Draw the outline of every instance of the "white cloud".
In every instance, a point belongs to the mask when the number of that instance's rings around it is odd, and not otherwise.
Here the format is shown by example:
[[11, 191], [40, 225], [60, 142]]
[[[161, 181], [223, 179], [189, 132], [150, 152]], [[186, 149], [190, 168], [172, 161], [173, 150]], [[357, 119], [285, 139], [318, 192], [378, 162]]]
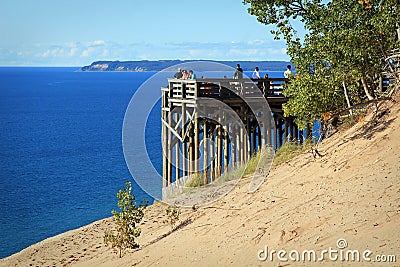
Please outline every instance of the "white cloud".
[[107, 57], [109, 55], [109, 51], [106, 49], [104, 49], [102, 54], [100, 55], [103, 57]]
[[88, 57], [90, 53], [90, 48], [87, 49], [83, 51], [82, 52], [80, 56], [83, 57]]
[[230, 49], [227, 53], [227, 55], [231, 56], [235, 56], [248, 57], [254, 58], [254, 56], [265, 56], [266, 52], [260, 49], [253, 49], [249, 48], [251, 49]]
[[274, 55], [286, 55], [286, 48], [268, 48], [267, 50], [269, 54]]
[[190, 49], [192, 50], [188, 50], [189, 55], [195, 57], [196, 57], [202, 54], [202, 51], [200, 50]]
[[14, 47], [5, 55], [4, 50], [0, 56], [0, 65], [10, 65], [17, 61], [19, 65], [27, 64], [32, 65], [65, 65], [69, 64], [80, 65], [87, 65], [97, 60], [140, 60], [177, 59], [202, 59], [225, 60], [288, 60], [283, 42], [279, 42], [264, 40], [240, 41], [214, 42], [203, 43], [197, 42], [169, 43], [150, 43], [140, 42], [123, 44], [122, 43], [100, 40], [94, 40], [89, 42], [68, 42], [57, 44], [52, 44], [38, 43], [31, 46], [22, 45], [18, 48]]
[[69, 52], [67, 54], [68, 57], [74, 57], [76, 53], [78, 50], [78, 48], [77, 47], [74, 47], [70, 48]]
[[255, 40], [250, 40], [246, 43], [249, 45], [251, 45], [254, 46], [252, 45], [258, 46], [267, 44], [266, 43], [266, 41], [261, 40], [257, 39]]
[[49, 56], [51, 52], [49, 49], [40, 55], [42, 56], [40, 57], [44, 57], [45, 58]]
[[87, 46], [91, 47], [96, 46], [103, 46], [107, 43], [103, 40], [96, 40], [94, 41], [89, 42], [88, 41]]

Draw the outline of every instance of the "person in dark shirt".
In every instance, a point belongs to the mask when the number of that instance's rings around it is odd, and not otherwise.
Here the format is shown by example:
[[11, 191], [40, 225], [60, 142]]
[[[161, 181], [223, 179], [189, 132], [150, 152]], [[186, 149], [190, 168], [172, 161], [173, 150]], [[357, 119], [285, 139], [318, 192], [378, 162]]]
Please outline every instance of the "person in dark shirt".
[[178, 71], [175, 73], [174, 78], [179, 79], [181, 79], [183, 76], [181, 69], [182, 68], [178, 68]]
[[234, 75], [234, 79], [243, 79], [243, 70], [240, 66], [240, 64], [238, 64], [237, 63], [236, 68]]

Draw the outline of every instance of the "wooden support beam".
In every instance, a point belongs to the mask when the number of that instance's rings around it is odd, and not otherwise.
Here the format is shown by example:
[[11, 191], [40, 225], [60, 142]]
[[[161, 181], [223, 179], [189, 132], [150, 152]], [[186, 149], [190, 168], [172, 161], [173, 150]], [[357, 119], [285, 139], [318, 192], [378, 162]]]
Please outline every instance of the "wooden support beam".
[[[172, 150], [173, 148], [171, 143], [172, 139], [172, 133], [169, 129], [168, 132], [168, 138], [167, 153], [168, 158], [167, 161], [167, 185], [171, 184], [172, 182], [172, 170], [173, 166], [172, 157]], [[168, 125], [171, 125], [172, 121], [172, 117], [170, 114], [168, 117]]]
[[215, 150], [215, 133], [211, 131], [210, 132], [210, 154], [211, 158], [210, 167], [210, 177], [211, 181], [214, 181], [215, 179], [215, 163], [216, 159]]
[[290, 128], [289, 130], [290, 125], [289, 121], [291, 120], [289, 118], [285, 118], [284, 123], [284, 139], [282, 143], [282, 145], [286, 142], [290, 141], [290, 140], [292, 137], [290, 133]]
[[263, 135], [261, 147], [265, 146], [272, 147], [272, 133], [271, 135], [272, 128], [270, 127], [270, 123], [271, 122], [267, 121], [265, 126], [264, 124], [263, 126], [260, 130], [260, 135], [261, 133], [261, 129], [263, 129]]
[[237, 148], [236, 134], [235, 125], [232, 125], [231, 128], [232, 135], [231, 138], [231, 165], [232, 169], [234, 169], [236, 168], [236, 164]]
[[216, 177], [217, 177], [221, 176], [222, 166], [222, 136], [223, 130], [221, 125], [218, 125], [217, 128], [218, 129], [217, 132], [217, 160], [216, 173]]
[[[164, 189], [167, 185], [167, 159], [166, 155], [167, 151], [167, 129], [165, 125], [163, 123], [162, 125], [162, 150], [163, 148], [162, 154], [163, 160], [162, 165], [163, 163], [162, 169], [163, 167], [163, 174], [162, 172], [163, 179], [162, 184]], [[165, 121], [166, 117], [167, 111], [162, 111], [162, 119], [164, 119]]]
[[290, 117], [290, 136], [291, 134], [290, 138], [291, 140], [289, 141], [295, 142], [295, 132], [294, 125], [294, 121], [293, 117]]
[[[188, 143], [189, 149], [189, 169], [189, 175], [192, 175], [194, 172], [194, 158], [193, 160], [194, 152], [194, 127], [191, 127], [189, 134], [189, 145]], [[192, 121], [191, 123], [193, 123]]]
[[278, 148], [283, 145], [282, 141], [283, 137], [283, 132], [282, 127], [283, 121], [282, 119], [278, 119], [278, 124], [277, 135], [278, 139], [277, 143], [278, 147], [276, 148]]
[[207, 127], [207, 122], [205, 119], [203, 126], [203, 178], [204, 184], [207, 184], [208, 182], [208, 152]]
[[244, 154], [245, 152], [244, 160], [246, 164], [250, 157], [250, 120], [248, 116], [249, 116], [247, 112], [245, 113], [246, 121], [246, 131], [244, 131]]
[[255, 119], [254, 119], [252, 123], [252, 151], [252, 155], [255, 155], [257, 152], [257, 131], [256, 127], [257, 127]]
[[185, 130], [186, 114], [186, 106], [183, 102], [182, 104], [181, 121], [182, 147], [181, 155], [182, 161], [182, 176], [184, 177], [188, 175], [187, 168], [187, 146], [186, 141], [184, 137]]
[[197, 115], [195, 112], [194, 125], [194, 159], [193, 165], [194, 163], [194, 168], [193, 172], [196, 173], [198, 173], [199, 169], [199, 118], [198, 120]]
[[239, 165], [245, 164], [244, 163], [245, 152], [244, 145], [244, 130], [241, 126], [240, 128], [239, 137], [239, 152], [240, 150], [239, 154], [240, 156]]
[[260, 152], [262, 147], [262, 141], [261, 128], [259, 124], [257, 127], [257, 134], [258, 144], [257, 151]]
[[229, 131], [228, 126], [224, 126], [224, 173], [226, 173], [228, 172], [229, 158]]
[[[175, 145], [175, 181], [179, 181], [180, 175], [180, 143], [178, 140]], [[177, 122], [179, 118], [179, 114], [177, 113], [174, 115]]]

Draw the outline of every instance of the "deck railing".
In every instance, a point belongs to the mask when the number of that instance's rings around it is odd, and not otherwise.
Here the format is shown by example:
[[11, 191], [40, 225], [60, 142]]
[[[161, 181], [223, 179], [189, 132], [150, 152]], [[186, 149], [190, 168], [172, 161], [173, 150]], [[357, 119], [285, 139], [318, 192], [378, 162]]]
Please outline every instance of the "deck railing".
[[[169, 98], [180, 99], [193, 99], [204, 96], [214, 98], [222, 98], [237, 97], [242, 95], [253, 96], [258, 97], [263, 96], [267, 98], [274, 97], [283, 97], [284, 84], [289, 81], [285, 78], [255, 79], [241, 79], [215, 78], [201, 78], [203, 79], [190, 80], [172, 79], [168, 79], [169, 87]], [[258, 88], [260, 90], [254, 90], [254, 88]]]

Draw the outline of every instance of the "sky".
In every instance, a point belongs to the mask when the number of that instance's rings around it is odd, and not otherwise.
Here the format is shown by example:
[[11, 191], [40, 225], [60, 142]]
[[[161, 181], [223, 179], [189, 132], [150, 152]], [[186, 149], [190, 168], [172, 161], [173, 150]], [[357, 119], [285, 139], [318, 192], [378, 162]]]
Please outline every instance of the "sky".
[[79, 66], [88, 65], [97, 60], [125, 60], [196, 59], [227, 60], [289, 60], [283, 41], [276, 41], [270, 33], [271, 27], [259, 23], [255, 17], [248, 14], [246, 6], [242, 4], [242, 0], [208, 0], [196, 1], [156, 0], [152, 1], [133, 0], [1, 0], [0, 5], [0, 66]]

